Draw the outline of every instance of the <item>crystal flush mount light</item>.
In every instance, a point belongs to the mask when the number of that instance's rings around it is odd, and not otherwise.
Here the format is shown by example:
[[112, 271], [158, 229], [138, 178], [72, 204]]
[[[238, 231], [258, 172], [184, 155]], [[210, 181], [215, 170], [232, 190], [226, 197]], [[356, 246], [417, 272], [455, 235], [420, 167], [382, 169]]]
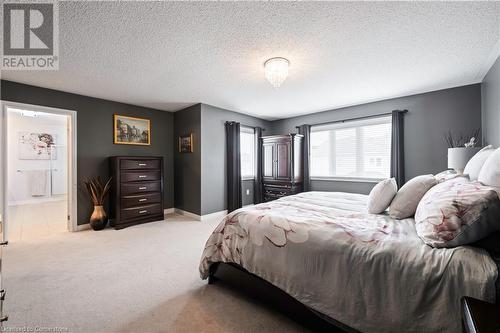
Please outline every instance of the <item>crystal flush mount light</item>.
[[274, 88], [277, 88], [281, 86], [288, 76], [289, 62], [287, 59], [280, 57], [276, 57], [267, 60], [264, 64], [265, 72], [265, 76]]

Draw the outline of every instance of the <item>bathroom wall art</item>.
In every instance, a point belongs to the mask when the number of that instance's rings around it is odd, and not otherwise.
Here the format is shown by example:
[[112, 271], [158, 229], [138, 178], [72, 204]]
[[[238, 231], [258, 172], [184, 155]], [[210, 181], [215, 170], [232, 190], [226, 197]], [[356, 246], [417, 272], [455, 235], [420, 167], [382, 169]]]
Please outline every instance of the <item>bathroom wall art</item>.
[[56, 150], [51, 148], [56, 142], [56, 135], [47, 133], [19, 132], [18, 136], [19, 154], [19, 159], [24, 160], [53, 160], [57, 159], [56, 154]]

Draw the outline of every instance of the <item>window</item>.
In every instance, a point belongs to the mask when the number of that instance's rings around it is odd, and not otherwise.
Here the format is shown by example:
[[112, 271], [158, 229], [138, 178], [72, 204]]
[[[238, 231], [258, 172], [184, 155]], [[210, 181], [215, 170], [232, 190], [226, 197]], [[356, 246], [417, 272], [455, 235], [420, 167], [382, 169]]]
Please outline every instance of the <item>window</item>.
[[240, 132], [240, 145], [241, 167], [241, 175], [243, 179], [254, 178], [255, 172], [255, 134], [253, 128], [245, 127], [241, 127]]
[[311, 161], [310, 165], [312, 177], [346, 178], [365, 179], [378, 179], [390, 177], [391, 145], [391, 116], [341, 122], [311, 127]]

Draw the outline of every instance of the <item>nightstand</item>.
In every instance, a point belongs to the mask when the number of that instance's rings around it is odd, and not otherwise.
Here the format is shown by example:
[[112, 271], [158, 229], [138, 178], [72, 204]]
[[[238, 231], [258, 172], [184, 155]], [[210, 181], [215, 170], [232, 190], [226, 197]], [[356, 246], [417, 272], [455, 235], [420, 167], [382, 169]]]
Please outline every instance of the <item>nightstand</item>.
[[494, 304], [469, 297], [463, 297], [461, 304], [464, 332], [469, 333], [500, 333], [500, 304]]

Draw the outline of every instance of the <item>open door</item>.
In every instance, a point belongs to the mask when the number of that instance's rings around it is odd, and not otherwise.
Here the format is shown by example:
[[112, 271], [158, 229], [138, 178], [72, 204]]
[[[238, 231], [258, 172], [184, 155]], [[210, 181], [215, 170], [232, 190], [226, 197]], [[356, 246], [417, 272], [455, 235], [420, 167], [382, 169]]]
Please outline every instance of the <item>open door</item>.
[[77, 181], [76, 170], [76, 112], [62, 109], [2, 101], [2, 136], [1, 155], [2, 161], [0, 193], [2, 206], [1, 210], [3, 235], [13, 242], [22, 241], [68, 231], [77, 231], [76, 210]]

